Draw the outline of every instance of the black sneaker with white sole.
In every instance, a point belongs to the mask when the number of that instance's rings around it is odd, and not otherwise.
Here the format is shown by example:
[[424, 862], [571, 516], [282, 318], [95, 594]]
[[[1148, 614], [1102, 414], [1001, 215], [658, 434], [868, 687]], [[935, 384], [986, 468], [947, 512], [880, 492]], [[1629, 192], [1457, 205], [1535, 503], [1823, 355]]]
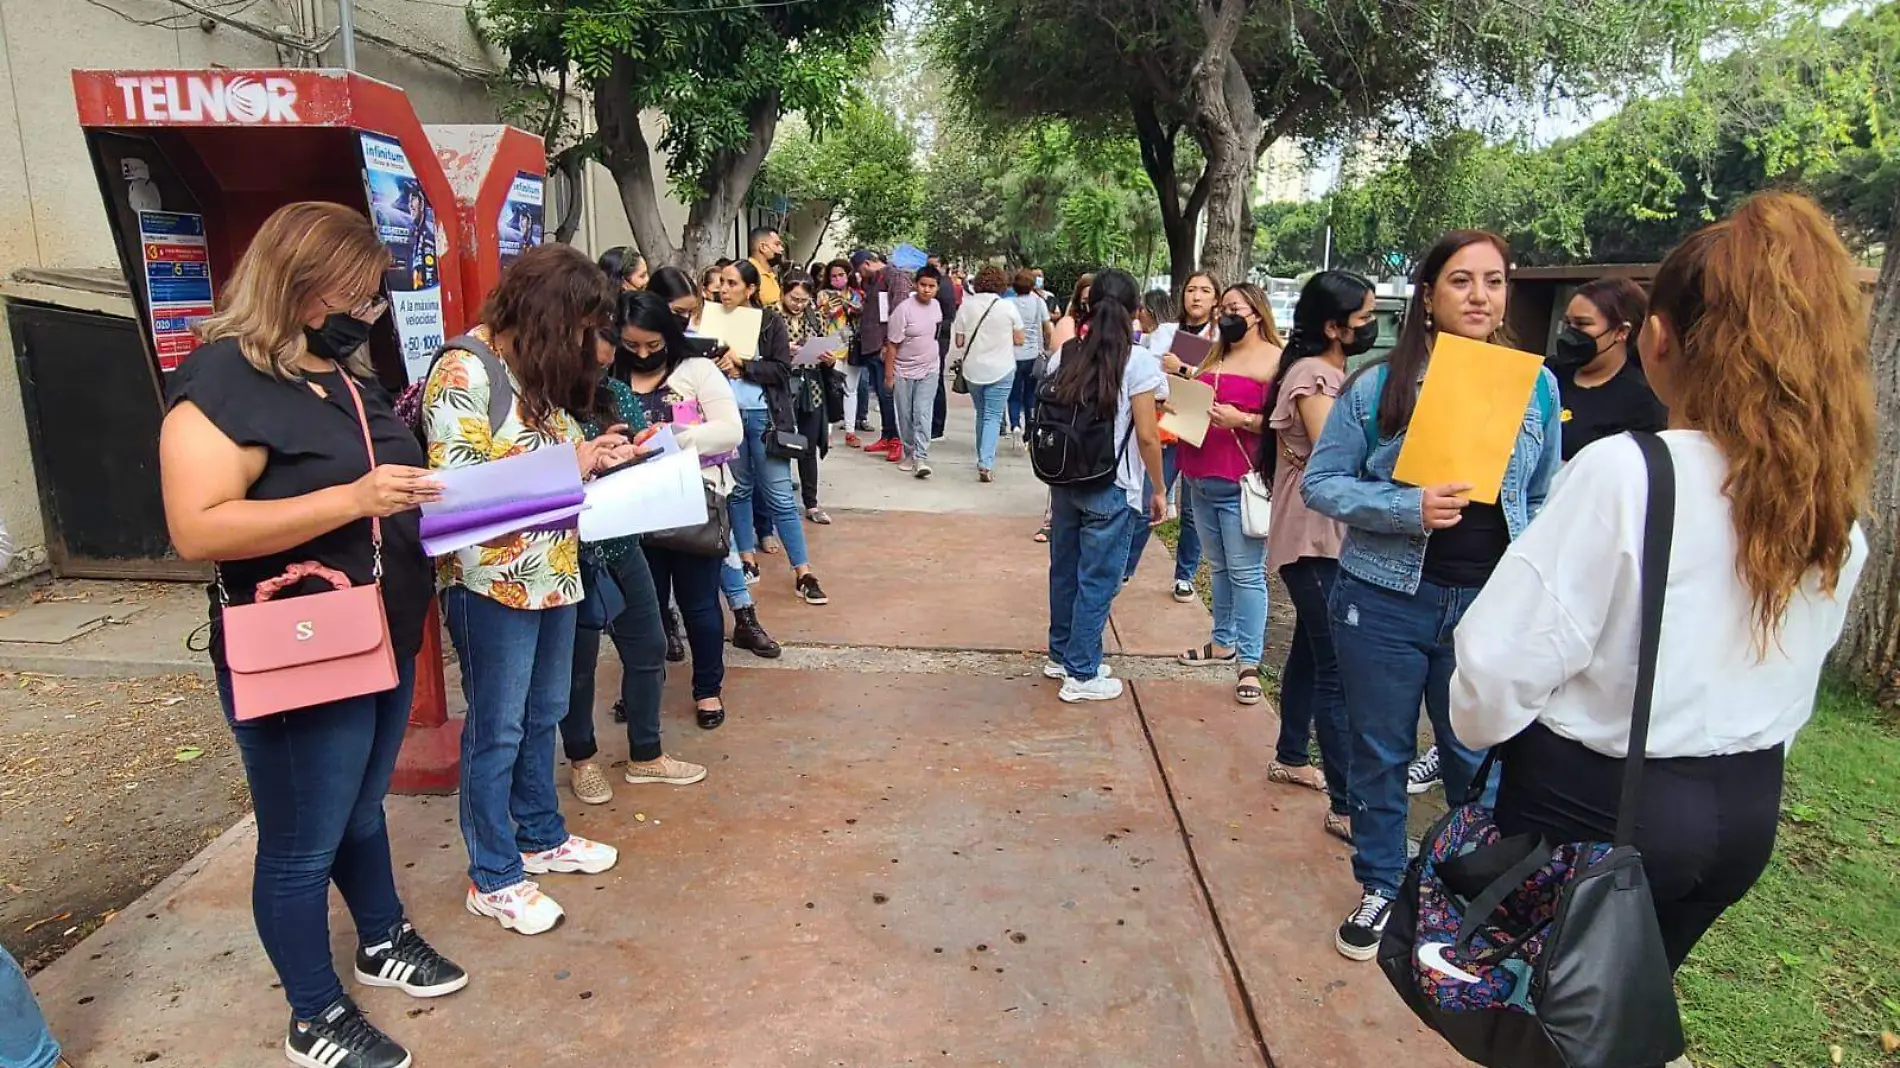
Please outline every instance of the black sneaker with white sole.
[[1365, 893], [1359, 906], [1341, 924], [1336, 934], [1336, 948], [1341, 955], [1354, 961], [1369, 961], [1376, 957], [1385, 927], [1390, 915], [1393, 899], [1374, 893]]
[[1408, 764], [1406, 787], [1408, 795], [1424, 794], [1441, 782], [1441, 760], [1438, 748], [1435, 744], [1426, 753]]
[[808, 573], [797, 578], [795, 585], [800, 596], [807, 604], [820, 606], [828, 604], [828, 597], [813, 574]]
[[393, 939], [359, 948], [356, 955], [355, 979], [366, 986], [400, 989], [411, 996], [421, 998], [439, 997], [460, 990], [468, 984], [468, 976], [464, 970], [433, 949], [406, 921]]
[[290, 1062], [303, 1068], [409, 1068], [412, 1062], [409, 1052], [370, 1023], [346, 994], [338, 999], [306, 1025], [291, 1020], [285, 1043], [285, 1053]]

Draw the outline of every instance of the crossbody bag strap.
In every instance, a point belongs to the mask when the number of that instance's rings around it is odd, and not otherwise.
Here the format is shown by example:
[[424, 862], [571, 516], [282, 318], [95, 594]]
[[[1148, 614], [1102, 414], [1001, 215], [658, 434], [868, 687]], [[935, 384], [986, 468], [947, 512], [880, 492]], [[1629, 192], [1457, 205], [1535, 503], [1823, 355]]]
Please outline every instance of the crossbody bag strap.
[[964, 346], [963, 360], [967, 360], [982, 327], [989, 315], [1001, 300], [1001, 296], [996, 296], [986, 308], [985, 312], [980, 316], [975, 328], [971, 331], [968, 342]]
[[1672, 550], [1676, 500], [1676, 484], [1672, 457], [1666, 443], [1654, 433], [1632, 433], [1644, 459], [1648, 484], [1640, 574], [1640, 613], [1639, 654], [1635, 696], [1619, 805], [1615, 844], [1621, 846], [1633, 845], [1641, 795], [1667, 581]]
[[[368, 418], [360, 391], [348, 369], [339, 367], [342, 378], [351, 396], [357, 413], [370, 470], [374, 471], [377, 465]], [[373, 576], [379, 584], [383, 574], [383, 542], [379, 517], [371, 516], [373, 549]]]

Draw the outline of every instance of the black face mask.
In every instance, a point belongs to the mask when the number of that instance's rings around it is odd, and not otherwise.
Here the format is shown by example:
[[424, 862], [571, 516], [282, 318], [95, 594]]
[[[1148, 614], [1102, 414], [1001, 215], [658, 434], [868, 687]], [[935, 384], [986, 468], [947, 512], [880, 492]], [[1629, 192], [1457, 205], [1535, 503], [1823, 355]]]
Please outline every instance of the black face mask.
[[625, 345], [620, 345], [618, 350], [616, 363], [635, 373], [650, 373], [664, 368], [667, 362], [668, 352], [664, 348], [650, 355], [643, 356]]
[[339, 362], [346, 359], [369, 340], [373, 325], [344, 312], [333, 312], [326, 316], [320, 328], [304, 327], [307, 347], [312, 354], [325, 359]]
[[1567, 324], [1558, 332], [1554, 354], [1547, 360], [1553, 367], [1565, 369], [1581, 368], [1591, 362], [1600, 354], [1598, 338], [1592, 337], [1573, 325]]
[[1379, 322], [1375, 318], [1356, 328], [1348, 339], [1342, 345], [1345, 356], [1352, 357], [1364, 354], [1376, 344], [1380, 335]]
[[1249, 329], [1249, 325], [1243, 317], [1235, 315], [1222, 315], [1218, 322], [1218, 329], [1221, 342], [1229, 346], [1239, 343], [1246, 335]]

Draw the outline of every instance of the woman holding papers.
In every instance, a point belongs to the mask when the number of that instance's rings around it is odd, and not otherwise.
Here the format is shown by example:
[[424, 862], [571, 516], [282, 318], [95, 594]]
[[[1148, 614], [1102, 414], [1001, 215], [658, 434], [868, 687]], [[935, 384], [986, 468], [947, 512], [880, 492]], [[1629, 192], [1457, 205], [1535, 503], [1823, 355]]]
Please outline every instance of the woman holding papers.
[[[1406, 863], [1406, 770], [1415, 753], [1421, 701], [1435, 727], [1446, 798], [1463, 800], [1481, 755], [1457, 742], [1448, 721], [1447, 690], [1453, 667], [1452, 631], [1510, 544], [1541, 508], [1560, 461], [1556, 386], [1549, 373], [1532, 365], [1522, 401], [1523, 414], [1500, 426], [1510, 451], [1494, 505], [1470, 501], [1473, 484], [1409, 485], [1393, 480], [1435, 345], [1444, 336], [1484, 341], [1497, 337], [1504, 323], [1510, 256], [1503, 239], [1481, 231], [1454, 231], [1443, 238], [1421, 258], [1400, 337], [1387, 359], [1360, 371], [1345, 384], [1307, 464], [1301, 485], [1306, 506], [1346, 526], [1331, 602], [1331, 626], [1353, 741], [1349, 770], [1355, 874], [1363, 889], [1362, 899], [1336, 932], [1336, 949], [1351, 960], [1373, 959]], [[1482, 379], [1453, 387], [1468, 391], [1501, 389]]]
[[[1256, 467], [1271, 478], [1273, 503], [1268, 539], [1267, 570], [1279, 574], [1295, 606], [1296, 622], [1281, 679], [1280, 728], [1275, 757], [1267, 766], [1268, 781], [1327, 792], [1331, 805], [1323, 826], [1329, 834], [1351, 841], [1348, 773], [1350, 737], [1327, 603], [1336, 581], [1343, 529], [1337, 521], [1308, 509], [1299, 495], [1299, 481], [1345, 379], [1348, 359], [1366, 352], [1377, 340], [1378, 325], [1374, 315], [1375, 291], [1370, 281], [1350, 272], [1329, 269], [1308, 280], [1293, 311], [1293, 324], [1269, 400], [1269, 427], [1275, 432], [1262, 440]], [[1312, 767], [1309, 744], [1317, 733], [1322, 767]]]
[[1254, 284], [1229, 286], [1221, 298], [1217, 343], [1199, 368], [1192, 368], [1170, 352], [1162, 363], [1172, 374], [1185, 372], [1214, 390], [1206, 434], [1198, 447], [1183, 439], [1176, 446], [1192, 503], [1191, 512], [1210, 565], [1214, 617], [1211, 641], [1182, 653], [1179, 659], [1189, 665], [1230, 664], [1237, 668], [1236, 701], [1254, 705], [1264, 698], [1260, 678], [1267, 617], [1264, 538], [1247, 536], [1242, 517], [1242, 482], [1253, 470], [1253, 456], [1267, 430], [1266, 400], [1283, 352], [1267, 296]]
[[[827, 407], [835, 373], [833, 367], [842, 348], [819, 356], [817, 365], [793, 366], [791, 392], [797, 432], [806, 438], [807, 448], [797, 461], [800, 488], [807, 520], [824, 526], [832, 521], [818, 504], [820, 458], [828, 453], [828, 432]], [[780, 309], [787, 325], [789, 343], [794, 353], [813, 339], [827, 336], [826, 323], [814, 299], [814, 282], [807, 276], [794, 272], [782, 279]]]
[[1007, 405], [1016, 369], [1016, 354], [1027, 339], [1025, 324], [1015, 303], [1000, 296], [1007, 284], [1002, 268], [986, 264], [977, 274], [974, 293], [958, 308], [952, 327], [952, 359], [959, 364], [976, 409], [976, 448], [979, 482], [993, 482], [997, 443], [1007, 417]]
[[[1748, 892], [1770, 859], [1779, 818], [1784, 750], [1813, 713], [1817, 684], [1870, 551], [1859, 523], [1878, 447], [1864, 298], [1833, 222], [1804, 197], [1766, 193], [1744, 203], [1731, 217], [1693, 234], [1667, 257], [1656, 276], [1641, 338], [1648, 378], [1671, 411], [1671, 429], [1660, 436], [1675, 471], [1674, 549], [1669, 558], [1641, 801], [1635, 829], [1668, 963], [1677, 967], [1720, 915]], [[1542, 518], [1510, 550], [1457, 631], [1458, 668], [1451, 685], [1451, 719], [1461, 739], [1505, 746], [1495, 816], [1503, 835], [1536, 834], [1551, 842], [1610, 841], [1616, 828], [1638, 663], [1646, 476], [1637, 442], [1626, 437], [1593, 445], [1565, 470]]]
[[[726, 375], [709, 359], [691, 356], [677, 318], [655, 294], [625, 295], [619, 305], [616, 363], [611, 374], [628, 385], [634, 401], [652, 426], [668, 426], [679, 445], [700, 454], [703, 478], [716, 494], [730, 495], [735, 482], [726, 461], [734, 455], [744, 436], [743, 422]], [[702, 729], [715, 729], [723, 723], [724, 623], [720, 607], [723, 556], [694, 554], [649, 543], [642, 547], [659, 602], [678, 601], [692, 654], [692, 685], [697, 721]], [[755, 607], [735, 607], [735, 647], [745, 647], [740, 638], [747, 630], [759, 631]], [[657, 739], [657, 709], [650, 723], [652, 737]], [[631, 731], [634, 709], [628, 706]]]
[[[1211, 342], [1217, 338], [1215, 316], [1220, 290], [1219, 279], [1207, 272], [1196, 271], [1188, 277], [1182, 288], [1179, 319], [1174, 322], [1162, 322], [1148, 339], [1149, 349], [1165, 361], [1180, 333]], [[1183, 485], [1176, 505], [1179, 521], [1172, 595], [1177, 602], [1191, 603], [1198, 597], [1192, 581], [1201, 563], [1201, 545], [1187, 491]], [[1164, 429], [1161, 433], [1163, 463], [1164, 495], [1174, 496], [1180, 472], [1178, 438]], [[1132, 580], [1150, 537], [1148, 529], [1137, 529], [1123, 581]], [[1176, 374], [1182, 365], [1176, 356]]]
[[[409, 924], [396, 886], [382, 805], [405, 730], [433, 580], [420, 544], [419, 506], [441, 496], [412, 431], [399, 420], [371, 368], [366, 342], [386, 306], [378, 290], [390, 258], [373, 225], [356, 211], [330, 203], [293, 203], [267, 218], [221, 290], [216, 312], [196, 327], [203, 342], [169, 378], [170, 404], [159, 442], [163, 499], [171, 538], [181, 557], [217, 563], [210, 594], [211, 658], [253, 801], [258, 836], [252, 902], [256, 929], [291, 1007], [285, 1054], [301, 1065], [333, 1048], [356, 1065], [390, 1068], [409, 1063], [408, 1053], [367, 1021], [337, 980], [329, 930], [329, 884], [336, 882], [356, 928], [355, 976], [361, 984], [395, 987], [420, 998], [450, 993], [468, 981], [463, 971], [430, 948]], [[259, 586], [310, 562], [340, 574], [356, 587], [376, 584], [399, 682], [387, 690], [240, 721], [227, 659], [224, 611], [254, 603]], [[289, 590], [317, 594], [321, 584], [311, 578]]]
[[[568, 528], [519, 532], [442, 557], [438, 571], [450, 635], [458, 655], [468, 710], [462, 738], [461, 823], [470, 858], [466, 909], [525, 935], [551, 930], [565, 914], [528, 876], [563, 872], [600, 873], [618, 861], [615, 848], [567, 833], [553, 776], [555, 732], [568, 707], [578, 605], [582, 598], [577, 530]], [[563, 408], [594, 372], [594, 336], [612, 323], [616, 289], [596, 265], [570, 246], [549, 243], [529, 250], [507, 270], [482, 309], [481, 324], [471, 331], [495, 352], [512, 382], [513, 402], [506, 420], [491, 429], [487, 415], [491, 385], [482, 360], [453, 349], [438, 358], [424, 391], [423, 416], [431, 468], [452, 470], [543, 449], [573, 449], [585, 477], [631, 457], [625, 438], [613, 433], [588, 442], [573, 414]]]
[[[793, 569], [795, 586], [801, 599], [812, 606], [828, 604], [827, 597], [811, 569], [789, 460], [768, 445], [768, 440], [797, 435], [792, 393], [791, 352], [788, 326], [776, 308], [762, 309], [758, 295], [761, 276], [750, 262], [742, 260], [720, 268], [720, 308], [727, 312], [745, 308], [762, 311], [754, 355], [744, 359], [730, 351], [719, 357], [720, 367], [727, 373], [745, 425], [745, 435], [734, 469], [736, 484], [729, 501], [737, 547], [749, 582], [759, 581], [756, 553], [759, 543], [755, 511], [762, 508], [778, 534]], [[808, 439], [803, 448], [814, 447]]]

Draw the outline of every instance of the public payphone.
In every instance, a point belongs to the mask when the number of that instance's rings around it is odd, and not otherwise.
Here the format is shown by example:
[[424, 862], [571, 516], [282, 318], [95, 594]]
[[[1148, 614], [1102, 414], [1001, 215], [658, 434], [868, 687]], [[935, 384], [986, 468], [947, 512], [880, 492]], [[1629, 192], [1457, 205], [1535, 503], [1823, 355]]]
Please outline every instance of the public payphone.
[[526, 249], [545, 239], [546, 156], [542, 139], [518, 128], [494, 124], [433, 124], [423, 127], [456, 198], [460, 224], [457, 232], [464, 290], [479, 301], [496, 285], [503, 270]]

